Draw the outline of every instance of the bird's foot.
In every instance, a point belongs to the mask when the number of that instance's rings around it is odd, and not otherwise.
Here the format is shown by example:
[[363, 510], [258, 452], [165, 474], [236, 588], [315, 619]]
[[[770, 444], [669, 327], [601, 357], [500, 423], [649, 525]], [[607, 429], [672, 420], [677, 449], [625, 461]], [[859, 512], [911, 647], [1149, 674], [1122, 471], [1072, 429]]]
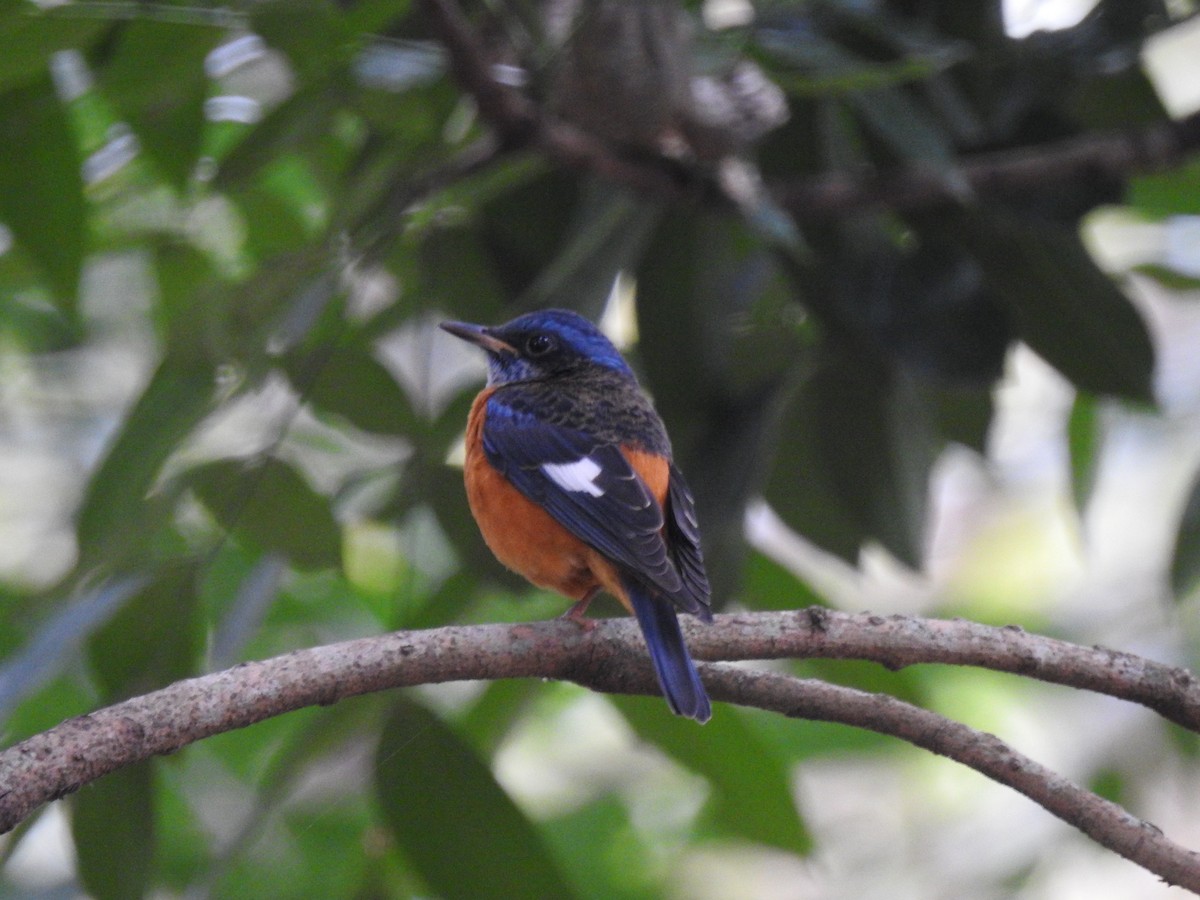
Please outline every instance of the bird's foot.
[[597, 594], [599, 590], [593, 590], [575, 603], [559, 617], [574, 623], [587, 633], [593, 630], [597, 624], [596, 620], [586, 617], [586, 612], [591, 602]]

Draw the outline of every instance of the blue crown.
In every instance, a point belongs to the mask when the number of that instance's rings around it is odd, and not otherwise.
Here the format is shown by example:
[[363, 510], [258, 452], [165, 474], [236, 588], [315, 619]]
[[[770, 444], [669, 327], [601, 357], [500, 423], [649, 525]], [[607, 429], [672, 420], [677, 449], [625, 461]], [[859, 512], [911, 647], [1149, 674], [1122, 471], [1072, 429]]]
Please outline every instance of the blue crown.
[[574, 312], [560, 309], [549, 309], [525, 314], [495, 329], [495, 333], [502, 337], [509, 334], [527, 333], [531, 331], [544, 331], [556, 335], [563, 343], [597, 364], [629, 374], [633, 374], [628, 365], [609, 339], [589, 320]]

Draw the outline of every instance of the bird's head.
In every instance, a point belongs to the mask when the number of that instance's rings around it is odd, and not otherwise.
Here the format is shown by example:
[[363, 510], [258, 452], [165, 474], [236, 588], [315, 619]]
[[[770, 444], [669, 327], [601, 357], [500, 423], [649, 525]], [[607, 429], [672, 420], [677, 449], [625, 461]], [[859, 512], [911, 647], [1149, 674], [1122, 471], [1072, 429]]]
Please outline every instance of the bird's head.
[[447, 332], [483, 348], [488, 354], [488, 384], [494, 385], [533, 380], [599, 367], [613, 370], [632, 377], [632, 372], [610, 340], [591, 322], [574, 312], [552, 309], [525, 314], [500, 326], [486, 326], [457, 322], [445, 322], [440, 325]]

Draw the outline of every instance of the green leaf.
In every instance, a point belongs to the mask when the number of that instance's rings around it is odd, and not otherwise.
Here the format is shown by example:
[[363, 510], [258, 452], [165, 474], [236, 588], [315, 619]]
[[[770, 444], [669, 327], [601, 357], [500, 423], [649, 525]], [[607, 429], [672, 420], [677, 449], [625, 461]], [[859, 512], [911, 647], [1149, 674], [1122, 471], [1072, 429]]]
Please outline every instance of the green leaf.
[[1076, 395], [1067, 424], [1068, 447], [1070, 460], [1072, 493], [1076, 508], [1082, 512], [1091, 496], [1096, 480], [1103, 437], [1099, 412], [1099, 404], [1094, 397], [1081, 392]]
[[[393, 628], [434, 628], [462, 620], [463, 614], [477, 602], [480, 591], [480, 582], [486, 580], [477, 574], [473, 566], [464, 564], [419, 606], [400, 610], [388, 625]], [[498, 565], [492, 556], [491, 565], [495, 565], [499, 571], [498, 576], [503, 579], [502, 586], [518, 591], [528, 589], [528, 582]], [[463, 725], [477, 746], [486, 746], [485, 735], [471, 725]], [[476, 538], [481, 546], [480, 554], [489, 553], [480, 538]], [[470, 525], [474, 524], [469, 514], [464, 514]], [[463, 549], [455, 544], [455, 551], [461, 553]]]
[[338, 65], [345, 62], [348, 57], [350, 35], [336, 6], [326, 0], [274, 0], [254, 6], [251, 21], [253, 30], [269, 44], [285, 54], [298, 75], [301, 83], [308, 83], [325, 77]]
[[950, 164], [954, 157], [953, 148], [948, 137], [929, 113], [902, 90], [892, 88], [851, 95], [849, 101], [866, 125], [882, 139], [898, 158], [920, 163], [937, 165], [947, 178], [952, 178]]
[[374, 852], [364, 852], [363, 838], [373, 833], [369, 805], [353, 795], [337, 803], [326, 805], [319, 813], [291, 812], [288, 816], [287, 840], [295, 846], [294, 855], [289, 864], [264, 872], [263, 864], [257, 860], [248, 860], [247, 875], [239, 884], [232, 885], [227, 897], [291, 897], [300, 900], [309, 897], [334, 898], [412, 896], [386, 887], [372, 887], [364, 870], [378, 866], [380, 861]]
[[146, 895], [153, 881], [153, 865], [156, 847], [155, 822], [155, 777], [153, 760], [120, 769], [82, 788], [73, 801], [72, 828], [80, 878], [89, 895], [97, 900], [139, 900]]
[[[367, 774], [358, 759], [347, 759], [346, 750], [370, 741], [369, 736], [355, 730], [345, 731], [345, 715], [325, 715], [325, 710], [306, 710], [283, 718], [301, 717], [302, 721], [280, 728], [281, 718], [260, 723], [270, 734], [255, 741], [263, 752], [302, 740], [318, 722], [327, 722], [323, 747], [340, 741], [340, 752], [326, 753], [322, 760], [315, 760], [303, 773], [324, 783], [334, 770], [351, 775], [348, 782], [335, 775], [331, 792], [303, 800], [292, 793], [280, 799], [286, 802], [261, 808], [254, 789], [266, 777], [257, 763], [246, 773], [239, 772], [245, 795], [232, 823], [226, 822], [216, 860], [191, 878], [204, 880], [206, 896], [226, 898], [327, 898], [412, 897], [412, 893], [366, 885], [364, 875], [388, 860], [390, 845], [375, 822], [368, 792], [355, 776]], [[205, 761], [196, 774], [197, 784], [205, 785], [214, 766], [224, 774], [230, 754], [224, 753]], [[249, 743], [258, 727], [219, 737], [223, 750], [231, 748], [230, 739], [239, 744]], [[304, 793], [305, 787], [292, 783], [290, 787]]]
[[859, 548], [868, 537], [868, 531], [853, 514], [836, 489], [816, 441], [819, 425], [816, 391], [808, 384], [792, 398], [784, 412], [777, 436], [777, 451], [766, 482], [764, 495], [775, 511], [789, 526], [822, 548], [853, 564], [857, 562]]
[[156, 846], [155, 869], [160, 874], [161, 884], [178, 895], [183, 895], [195, 882], [199, 873], [207, 873], [211, 864], [211, 848], [214, 838], [206, 823], [201, 821], [195, 806], [194, 784], [186, 778], [173, 778], [169, 776], [156, 780], [154, 797]]
[[1082, 390], [1153, 403], [1154, 350], [1144, 321], [1113, 281], [1095, 265], [1074, 228], [1045, 222], [1027, 222], [976, 208], [947, 223], [975, 255], [985, 271], [984, 275], [1010, 309], [1020, 334], [1029, 346]]
[[414, 3], [410, 0], [364, 0], [344, 9], [346, 27], [354, 31], [371, 34], [385, 32], [396, 22], [411, 14]]
[[1015, 337], [1005, 305], [987, 285], [982, 268], [961, 243], [922, 227], [921, 216], [911, 216], [907, 248], [899, 248], [883, 217], [874, 217], [841, 227], [843, 246], [838, 249], [837, 272], [831, 273], [838, 290], [837, 314], [882, 355], [932, 385], [989, 390], [1002, 374], [1008, 350]]
[[815, 605], [824, 605], [824, 599], [806, 582], [797, 575], [766, 556], [757, 552], [751, 554], [747, 562], [741, 594], [748, 606], [756, 610], [794, 610]]
[[818, 375], [818, 415], [822, 423], [817, 438], [839, 492], [875, 537], [900, 559], [915, 568], [920, 568], [924, 541], [929, 476], [939, 448], [928, 409], [919, 396], [912, 381], [899, 372], [884, 380], [856, 361], [846, 360], [840, 371]]
[[318, 408], [341, 416], [358, 428], [379, 434], [404, 435], [416, 429], [416, 420], [407, 396], [387, 369], [378, 361], [369, 345], [358, 340], [347, 340], [331, 348], [327, 345], [313, 354], [289, 357], [286, 365], [293, 384], [308, 387], [304, 399]]
[[[498, 280], [504, 289], [497, 294], [502, 301], [521, 296], [553, 262], [580, 207], [581, 181], [573, 174], [560, 169], [542, 170], [516, 164], [511, 164], [488, 178], [477, 179], [484, 191], [484, 201], [478, 205], [479, 224], [476, 233], [487, 262], [490, 277]], [[480, 299], [467, 294], [458, 300], [479, 309]], [[452, 300], [444, 305], [458, 313], [466, 313], [468, 308], [455, 306]], [[490, 317], [471, 315], [469, 321], [492, 321]]]
[[570, 898], [576, 896], [534, 824], [522, 813], [496, 781], [489, 768], [452, 728], [424, 707], [406, 699], [399, 700], [383, 731], [375, 761], [375, 788], [382, 816], [400, 848], [435, 894], [451, 900], [486, 900], [490, 898]]
[[185, 479], [223, 527], [238, 534], [251, 544], [265, 550], [274, 550], [285, 554], [291, 563], [302, 570], [341, 566], [341, 532], [328, 498], [316, 492], [296, 470], [281, 460], [270, 458], [253, 464], [229, 460], [207, 464], [187, 473]]
[[1092, 774], [1087, 783], [1087, 789], [1113, 803], [1127, 805], [1131, 803], [1129, 777], [1125, 771], [1115, 768], [1106, 767]]
[[1174, 215], [1200, 215], [1200, 159], [1193, 158], [1178, 167], [1166, 172], [1134, 176], [1130, 180], [1126, 198], [1127, 203], [1145, 215], [1157, 218], [1163, 218]]
[[931, 406], [938, 434], [946, 441], [960, 444], [976, 451], [981, 455], [986, 455], [986, 446], [993, 415], [993, 397], [991, 389], [949, 386], [945, 387], [920, 383], [916, 387]]
[[220, 288], [218, 278], [210, 258], [189, 244], [178, 242], [163, 242], [155, 248], [154, 264], [159, 296], [152, 309], [159, 330], [165, 338], [169, 353], [186, 356], [199, 355], [205, 353], [205, 342], [210, 339], [205, 329], [196, 326], [216, 301], [205, 303], [207, 292]]
[[1172, 590], [1177, 599], [1183, 599], [1193, 594], [1200, 585], [1200, 478], [1192, 486], [1177, 530], [1170, 573]]
[[205, 58], [223, 37], [223, 30], [193, 24], [176, 24], [146, 19], [137, 19], [122, 27], [110, 61], [102, 73], [101, 86], [136, 134], [143, 150], [177, 189], [185, 187], [191, 175], [203, 141], [205, 128], [204, 105], [209, 85], [204, 69]]
[[655, 860], [630, 820], [629, 811], [618, 795], [607, 794], [547, 823], [547, 839], [570, 870], [582, 896], [597, 900], [654, 900], [663, 896], [662, 886], [654, 882]]
[[261, 259], [299, 248], [320, 238], [330, 199], [323, 190], [308, 162], [293, 154], [286, 154], [273, 164], [258, 171], [252, 182], [244, 184], [230, 194], [238, 205], [245, 223], [247, 249]]
[[331, 121], [336, 109], [336, 96], [333, 91], [311, 88], [293, 94], [266, 114], [265, 118], [246, 131], [244, 135], [220, 162], [220, 166], [213, 180], [214, 188], [225, 190], [252, 183], [260, 171], [287, 153], [294, 152], [328, 133], [333, 128]]
[[259, 179], [233, 192], [232, 196], [241, 212], [246, 231], [245, 248], [258, 259], [267, 259], [275, 255], [299, 249], [312, 240], [312, 230], [297, 208], [295, 192], [290, 197], [286, 192], [272, 189], [265, 182], [271, 169], [259, 173]]
[[[216, 858], [206, 865], [210, 883], [219, 884], [229, 879], [231, 872], [244, 862], [255, 862], [255, 840], [265, 825], [280, 815], [302, 782], [344, 751], [348, 741], [369, 740], [378, 725], [385, 695], [377, 694], [325, 708], [307, 710], [283, 720], [276, 718], [251, 731], [244, 729], [220, 736], [217, 756], [224, 768], [237, 774], [254, 796], [253, 803], [232, 833], [228, 833]], [[331, 811], [331, 804], [323, 804], [311, 811], [313, 818], [322, 818]], [[286, 869], [289, 860], [279, 859], [274, 864]], [[328, 851], [336, 854], [338, 847], [330, 847]]]
[[659, 209], [631, 192], [613, 187], [610, 183], [593, 179], [588, 181], [572, 222], [557, 255], [540, 273], [520, 302], [528, 308], [567, 306], [595, 318], [602, 312], [618, 273], [634, 264], [659, 218]]
[[[500, 321], [507, 310], [514, 294], [502, 280], [493, 263], [492, 255], [482, 242], [476, 231], [461, 227], [447, 227], [430, 233], [419, 247], [419, 270], [420, 288], [428, 305], [448, 310], [458, 317], [477, 322]], [[510, 259], [508, 265], [513, 266], [514, 260]]]
[[19, 0], [7, 0], [0, 6], [0, 90], [43, 76], [53, 52], [70, 48], [85, 48], [109, 27], [105, 20], [79, 17], [59, 16], [53, 8], [42, 7]]
[[250, 378], [263, 375], [275, 365], [266, 352], [267, 345], [273, 342], [285, 349], [305, 338], [312, 324], [324, 321], [323, 316], [332, 304], [342, 298], [329, 247], [311, 242], [298, 252], [277, 255], [260, 265], [253, 274], [229, 290], [204, 292], [205, 303], [198, 311], [209, 330], [205, 340], [212, 353], [222, 359], [233, 358], [246, 367]]
[[504, 679], [489, 683], [482, 695], [455, 724], [469, 737], [473, 746], [492, 752], [496, 750], [518, 722], [525, 716], [538, 698], [545, 695], [542, 684], [532, 679]]
[[[93, 711], [96, 707], [95, 691], [74, 675], [64, 675], [39, 688], [34, 684], [28, 694], [25, 689], [28, 685], [5, 686], [4, 709], [0, 709], [0, 719], [3, 723], [6, 744], [10, 745], [58, 725], [66, 719]], [[78, 647], [71, 647], [76, 655], [67, 665], [77, 659]], [[20, 702], [8, 713], [14, 698]]]
[[719, 707], [700, 734], [695, 723], [670, 715], [662, 703], [634, 697], [617, 697], [614, 701], [639, 735], [658, 746], [678, 762], [707, 779], [713, 792], [702, 817], [706, 825], [719, 833], [771, 846], [793, 853], [806, 854], [812, 849], [812, 839], [794, 804], [788, 762], [748, 724], [745, 713], [733, 707]]
[[149, 496], [164, 462], [211, 408], [215, 373], [209, 362], [170, 354], [163, 360], [132, 410], [98, 470], [92, 475], [85, 492], [77, 527], [81, 551], [81, 569], [103, 563], [111, 565], [131, 554], [145, 554], [145, 537], [155, 532], [169, 511]]
[[157, 574], [152, 582], [127, 601], [122, 607], [87, 643], [87, 657], [106, 701], [112, 702], [155, 689], [195, 673], [204, 636], [197, 581], [199, 564], [189, 561], [169, 564]]
[[[76, 346], [81, 338], [78, 323], [72, 323], [57, 309], [37, 297], [38, 292], [23, 291], [35, 278], [0, 282], [0, 341], [29, 353], [51, 353]], [[13, 254], [8, 254], [6, 260], [0, 260], [0, 267], [6, 262], [14, 263]]]
[[874, 538], [909, 566], [920, 567], [923, 548], [929, 474], [941, 443], [933, 428], [933, 414], [912, 380], [900, 373], [887, 373], [857, 355], [830, 355], [803, 386], [785, 414], [776, 464], [768, 484], [767, 497], [784, 520], [811, 540], [853, 562], [864, 539]]
[[[908, 93], [899, 87], [879, 86], [881, 67], [857, 56], [813, 30], [805, 29], [802, 34], [797, 30], [767, 30], [760, 34], [760, 43], [773, 56], [810, 74], [809, 83], [791, 83], [806, 93], [846, 94], [844, 100], [868, 129], [876, 135], [896, 157], [946, 167], [955, 155], [949, 138], [932, 115]], [[895, 69], [884, 69], [910, 78], [921, 71], [896, 64]]]
[[1179, 292], [1190, 292], [1183, 297], [1195, 296], [1194, 292], [1200, 289], [1200, 276], [1192, 273], [1185, 273], [1165, 265], [1150, 263], [1146, 263], [1134, 267], [1131, 271], [1154, 279], [1161, 285], [1169, 290]]
[[17, 244], [40, 269], [63, 309], [73, 312], [85, 243], [85, 208], [79, 151], [64, 110], [48, 77], [40, 77], [0, 95], [0, 218], [11, 230]]
[[424, 426], [422, 430], [412, 435], [424, 452], [434, 459], [437, 463], [442, 463], [464, 433], [467, 420], [477, 392], [472, 388], [452, 399], [437, 415], [436, 419], [431, 422], [423, 419], [419, 420]]
[[107, 621], [150, 580], [144, 575], [134, 575], [95, 584], [63, 603], [26, 636], [24, 626], [17, 630], [16, 621], [28, 620], [31, 611], [19, 612], [21, 606], [9, 607], [12, 620], [6, 629], [14, 646], [6, 651], [0, 670], [0, 722], [7, 722], [10, 714], [49, 680], [65, 670], [70, 670], [78, 659], [79, 647], [90, 635]]
[[[1116, 71], [1104, 72], [1082, 80], [1070, 98], [1070, 117], [1078, 126], [1093, 132], [1122, 130], [1163, 125], [1170, 122], [1171, 118], [1144, 67], [1132, 65], [1113, 67]], [[1139, 21], [1130, 31], [1127, 37], [1131, 46], [1143, 37], [1140, 21], [1141, 16], [1131, 8], [1132, 19]]]

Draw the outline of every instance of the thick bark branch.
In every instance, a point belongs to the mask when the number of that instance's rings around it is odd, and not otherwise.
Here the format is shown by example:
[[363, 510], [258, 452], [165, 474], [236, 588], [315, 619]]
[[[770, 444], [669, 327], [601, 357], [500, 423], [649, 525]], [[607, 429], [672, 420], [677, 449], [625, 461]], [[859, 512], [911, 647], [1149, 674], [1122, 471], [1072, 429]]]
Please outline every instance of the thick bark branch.
[[960, 619], [942, 620], [905, 616], [851, 615], [816, 606], [795, 612], [723, 616], [721, 634], [704, 629], [691, 630], [689, 641], [699, 659], [823, 658], [866, 659], [896, 670], [916, 663], [939, 663], [983, 667], [1104, 694], [1144, 705], [1184, 728], [1200, 733], [1200, 680], [1187, 669], [1165, 665], [1128, 653], [1100, 647], [1086, 647], [1026, 632], [1016, 626], [997, 628]]
[[[383, 689], [458, 680], [527, 677], [567, 679], [603, 691], [656, 694], [657, 687], [634, 622], [607, 619], [588, 632], [569, 622], [556, 620], [526, 624], [455, 627], [391, 634], [303, 650], [182, 682], [66, 722], [0, 752], [0, 830], [9, 830], [41, 805], [125, 765], [176, 750], [192, 742], [290, 711]], [[1187, 728], [1200, 732], [1200, 683], [1189, 672], [1116, 651], [1087, 648], [1009, 628], [994, 628], [969, 622], [843, 614], [814, 608], [792, 612], [722, 615], [711, 628], [688, 623], [688, 642], [697, 658], [732, 660], [817, 657], [874, 660], [893, 669], [922, 662], [973, 665], [1020, 674], [1142, 703]], [[1157, 830], [1016, 753], [995, 738], [889, 697], [730, 666], [709, 664], [701, 668], [714, 699], [879, 731], [951, 758], [1025, 794], [1104, 845], [1170, 881], [1200, 892], [1200, 856], [1165, 839]]]

